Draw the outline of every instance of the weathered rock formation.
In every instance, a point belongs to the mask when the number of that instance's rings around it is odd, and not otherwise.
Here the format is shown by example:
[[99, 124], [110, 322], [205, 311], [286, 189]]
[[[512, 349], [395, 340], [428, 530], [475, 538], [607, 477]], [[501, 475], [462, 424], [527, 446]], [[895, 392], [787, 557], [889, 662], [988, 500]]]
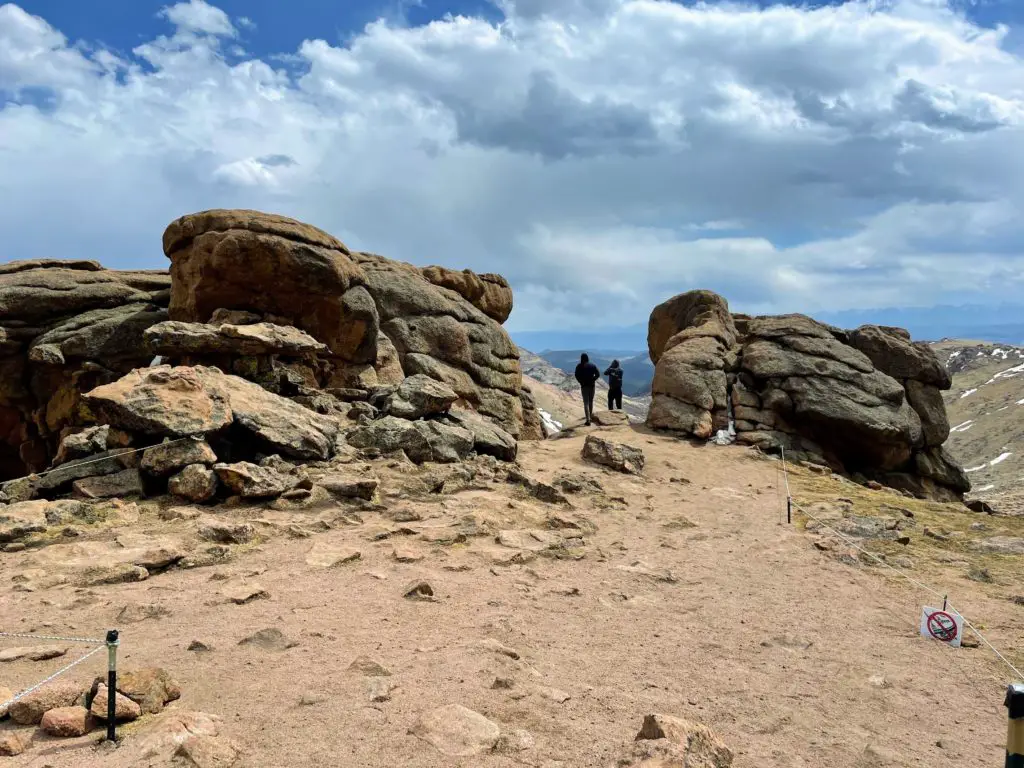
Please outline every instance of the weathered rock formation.
[[656, 367], [648, 425], [707, 438], [733, 425], [737, 441], [774, 452], [784, 448], [791, 458], [812, 460], [925, 497], [947, 500], [959, 499], [970, 487], [966, 475], [941, 447], [950, 432], [940, 391], [951, 387], [951, 377], [926, 344], [914, 342], [903, 329], [868, 325], [849, 332], [822, 324], [802, 315], [751, 317], [730, 314], [726, 300], [708, 291], [692, 291], [673, 298], [657, 307], [651, 315], [648, 338], [651, 357]]
[[[446, 427], [463, 432], [457, 414], [471, 411], [485, 421], [474, 430], [492, 455], [515, 456], [514, 439], [542, 438], [540, 420], [529, 393], [523, 389], [517, 350], [501, 325], [512, 309], [512, 291], [502, 277], [430, 267], [423, 269], [370, 254], [354, 252], [325, 232], [292, 219], [251, 211], [213, 210], [179, 218], [166, 229], [163, 241], [171, 272], [118, 272], [89, 261], [23, 261], [0, 266], [0, 480], [44, 470], [56, 456], [62, 440], [90, 425], [125, 425], [117, 430], [146, 435], [144, 446], [164, 436], [260, 434], [257, 442], [288, 455], [325, 459], [345, 418], [371, 420], [389, 414], [377, 406], [392, 404], [394, 417], [449, 419]], [[259, 424], [272, 394], [288, 400], [277, 408], [279, 417], [308, 428], [312, 419], [335, 425], [310, 435], [280, 437], [282, 429]], [[404, 396], [427, 396], [423, 384], [391, 392], [408, 380], [432, 379], [444, 391], [445, 413], [419, 409]], [[108, 446], [82, 445], [81, 456], [125, 445], [117, 431]], [[72, 455], [84, 439], [76, 436], [65, 445]], [[248, 400], [244, 415], [235, 405]]]

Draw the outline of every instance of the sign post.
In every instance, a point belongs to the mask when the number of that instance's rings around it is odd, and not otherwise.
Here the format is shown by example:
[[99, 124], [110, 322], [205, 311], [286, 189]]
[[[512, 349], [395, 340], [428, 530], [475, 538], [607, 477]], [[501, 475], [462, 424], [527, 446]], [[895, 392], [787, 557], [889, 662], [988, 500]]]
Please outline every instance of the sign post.
[[1008, 709], [1009, 720], [1007, 740], [1005, 768], [1024, 768], [1024, 684], [1013, 684], [1008, 687], [1005, 705]]
[[923, 637], [937, 640], [953, 647], [960, 647], [963, 633], [963, 618], [954, 611], [929, 607], [924, 607], [921, 619], [920, 632]]

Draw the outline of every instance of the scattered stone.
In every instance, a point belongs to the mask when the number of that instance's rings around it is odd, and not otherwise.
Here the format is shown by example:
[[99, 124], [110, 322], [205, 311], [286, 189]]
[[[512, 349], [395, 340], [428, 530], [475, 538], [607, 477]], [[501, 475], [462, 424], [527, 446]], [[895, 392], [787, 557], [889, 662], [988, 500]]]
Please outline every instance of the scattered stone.
[[31, 693], [15, 702], [9, 707], [9, 714], [12, 721], [20, 725], [39, 725], [44, 713], [52, 709], [74, 706], [83, 697], [84, 691], [83, 686], [70, 682], [53, 682], [40, 689]]
[[432, 587], [428, 582], [420, 580], [409, 583], [403, 590], [403, 596], [409, 599], [428, 601], [432, 602], [437, 601]]
[[53, 708], [45, 713], [40, 722], [40, 729], [51, 736], [61, 738], [78, 737], [86, 735], [95, 727], [95, 719], [88, 709], [79, 706]]
[[33, 734], [31, 730], [8, 730], [0, 731], [0, 756], [9, 757], [17, 756], [22, 754], [31, 746]]
[[971, 548], [976, 551], [989, 554], [998, 554], [1015, 555], [1024, 554], [1024, 537], [1001, 536], [997, 536], [970, 543]]
[[447, 412], [459, 397], [449, 386], [423, 374], [416, 374], [405, 378], [385, 402], [384, 409], [386, 413], [399, 418], [413, 420]]
[[514, 754], [532, 749], [536, 746], [535, 738], [528, 731], [521, 729], [514, 729], [507, 732], [502, 732], [494, 748], [495, 752], [501, 754]]
[[[733, 761], [733, 753], [710, 728], [702, 724], [667, 715], [652, 714], [646, 716], [640, 731], [636, 737], [636, 741], [664, 739], [682, 751], [682, 760], [677, 764], [691, 768], [729, 768]], [[672, 763], [665, 763], [666, 768]]]
[[505, 547], [533, 552], [539, 552], [559, 546], [562, 541], [561, 537], [549, 531], [530, 529], [514, 529], [500, 531], [495, 540], [501, 545]]
[[598, 411], [593, 414], [592, 419], [593, 423], [599, 426], [604, 426], [609, 427], [629, 424], [629, 416], [623, 411]]
[[391, 676], [392, 672], [379, 662], [366, 655], [361, 655], [350, 664], [348, 670], [369, 677], [386, 677]]
[[282, 651], [297, 647], [299, 643], [286, 637], [279, 629], [273, 628], [268, 628], [259, 631], [239, 642], [239, 646], [247, 646], [256, 647], [270, 651]]
[[225, 589], [222, 593], [228, 601], [238, 605], [244, 605], [259, 600], [265, 600], [270, 598], [269, 592], [257, 585], [247, 585], [241, 584]]
[[11, 700], [16, 694], [8, 688], [0, 685], [0, 721], [8, 715], [8, 707], [4, 704]]
[[874, 675], [868, 678], [869, 684], [876, 688], [887, 689], [892, 687], [891, 683], [882, 675]]
[[217, 462], [217, 456], [204, 439], [185, 439], [176, 441], [167, 440], [162, 444], [147, 449], [142, 453], [141, 469], [149, 474], [160, 477], [172, 475], [186, 467], [193, 465], [211, 465]]
[[190, 507], [185, 507], [177, 506], [160, 510], [158, 514], [161, 520], [169, 521], [182, 520], [192, 520], [199, 517], [203, 514], [200, 510]]
[[571, 698], [570, 694], [556, 688], [550, 687], [538, 687], [536, 691], [541, 697], [559, 704], [565, 703], [567, 701]]
[[529, 495], [541, 502], [571, 506], [568, 499], [554, 487], [545, 483], [531, 479], [515, 469], [510, 469], [507, 474], [507, 479], [509, 483], [522, 486]]
[[361, 559], [361, 552], [353, 548], [325, 542], [317, 542], [307, 555], [306, 560], [307, 564], [320, 568], [333, 568], [356, 562]]
[[409, 547], [403, 547], [395, 546], [392, 553], [394, 559], [398, 562], [403, 563], [413, 563], [421, 561], [424, 556], [422, 553]]
[[109, 425], [101, 425], [86, 428], [78, 433], [67, 435], [61, 441], [53, 461], [53, 466], [58, 466], [73, 460], [87, 458], [103, 452], [115, 446], [108, 444], [110, 429]]
[[203, 653], [212, 652], [212, 647], [198, 640], [193, 640], [187, 648], [188, 651], [198, 653]]
[[982, 583], [993, 583], [993, 578], [987, 568], [981, 568], [973, 567], [968, 571], [967, 576], [970, 580]]
[[970, 510], [974, 512], [986, 514], [995, 514], [995, 509], [988, 503], [979, 499], [973, 499], [965, 503], [965, 506]]
[[507, 677], [496, 677], [491, 685], [491, 689], [498, 690], [508, 690], [514, 688], [514, 679]]
[[102, 565], [86, 568], [81, 575], [81, 583], [85, 586], [98, 586], [139, 582], [148, 579], [150, 572], [144, 567], [127, 563], [119, 563], [111, 565]]
[[474, 447], [474, 436], [469, 430], [435, 421], [410, 421], [392, 416], [385, 417], [353, 430], [348, 436], [348, 444], [356, 448], [373, 448], [385, 454], [402, 449], [412, 461], [418, 464], [425, 462], [454, 463], [465, 459]]
[[199, 528], [198, 533], [200, 537], [208, 541], [224, 544], [245, 544], [254, 540], [256, 536], [255, 528], [250, 523], [233, 523], [211, 520]]
[[[169, 710], [150, 720], [143, 732], [138, 734], [135, 748], [139, 765], [158, 757], [162, 757], [165, 764], [171, 763], [172, 753], [183, 743], [199, 740], [215, 739], [219, 736], [221, 721], [219, 717], [200, 712]], [[212, 764], [210, 768], [224, 768], [225, 764]]]
[[410, 729], [410, 733], [435, 747], [439, 751], [448, 756], [463, 757], [484, 754], [494, 749], [501, 734], [500, 727], [478, 713], [460, 705], [450, 704], [431, 711], [421, 716], [420, 720]]
[[379, 486], [379, 481], [375, 478], [352, 478], [334, 474], [330, 474], [320, 479], [317, 484], [324, 488], [337, 498], [351, 499], [356, 498], [371, 501]]
[[964, 633], [961, 639], [961, 647], [969, 649], [975, 649], [979, 648], [981, 644], [978, 636], [972, 633]]
[[112, 498], [125, 498], [144, 495], [142, 478], [138, 469], [127, 469], [113, 474], [80, 479], [73, 482], [72, 487], [76, 495], [89, 499]]
[[369, 698], [372, 703], [382, 703], [391, 700], [391, 693], [399, 686], [390, 680], [377, 678], [367, 681], [367, 690]]
[[272, 468], [258, 465], [243, 461], [232, 464], [215, 464], [213, 468], [219, 480], [235, 494], [244, 499], [261, 499], [278, 497], [295, 484], [295, 479]]
[[187, 466], [177, 474], [172, 476], [168, 482], [168, 490], [172, 495], [198, 503], [203, 503], [213, 499], [216, 494], [218, 485], [218, 478], [215, 472], [203, 464], [198, 463]]
[[584, 459], [610, 468], [620, 472], [638, 474], [642, 472], [645, 460], [643, 452], [639, 449], [626, 445], [606, 440], [595, 435], [588, 435], [585, 441], [582, 453]]
[[505, 645], [499, 641], [493, 638], [486, 638], [473, 644], [477, 648], [498, 654], [514, 660], [520, 660], [521, 656], [516, 650]]
[[[138, 719], [142, 713], [140, 705], [118, 692], [115, 692], [115, 721], [132, 721]], [[105, 684], [98, 684], [95, 688], [95, 694], [92, 699], [90, 711], [95, 717], [103, 721], [107, 721], [108, 690]]]
[[0, 650], [0, 663], [22, 661], [44, 661], [65, 656], [68, 650], [68, 647], [54, 646], [37, 646], [33, 647], [14, 647]]
[[174, 752], [174, 764], [187, 766], [187, 768], [231, 768], [237, 764], [241, 754], [240, 750], [232, 741], [222, 738], [200, 737], [192, 737], [178, 745]]
[[1024, 606], [1024, 595], [1017, 595], [1010, 598], [1015, 604], [1020, 606]]

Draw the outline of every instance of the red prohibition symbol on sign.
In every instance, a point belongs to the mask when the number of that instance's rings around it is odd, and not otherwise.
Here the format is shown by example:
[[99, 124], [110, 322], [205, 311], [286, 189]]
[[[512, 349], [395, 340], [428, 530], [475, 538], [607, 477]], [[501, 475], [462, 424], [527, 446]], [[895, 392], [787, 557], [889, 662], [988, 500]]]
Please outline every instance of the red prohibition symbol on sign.
[[933, 637], [941, 641], [946, 642], [954, 640], [957, 635], [957, 626], [955, 620], [950, 614], [940, 611], [936, 611], [928, 616], [926, 624], [929, 632]]

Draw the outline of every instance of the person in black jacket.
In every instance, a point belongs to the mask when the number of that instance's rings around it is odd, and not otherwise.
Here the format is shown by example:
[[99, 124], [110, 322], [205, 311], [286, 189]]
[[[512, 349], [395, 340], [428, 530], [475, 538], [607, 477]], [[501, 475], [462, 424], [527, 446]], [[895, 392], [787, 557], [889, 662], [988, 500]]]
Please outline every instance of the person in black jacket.
[[581, 357], [581, 361], [575, 370], [575, 378], [580, 383], [585, 413], [585, 425], [590, 426], [592, 417], [596, 386], [596, 382], [600, 379], [601, 375], [597, 366], [591, 363], [587, 354], [583, 353]]
[[618, 360], [613, 360], [609, 368], [605, 371], [603, 375], [609, 378], [608, 409], [611, 411], [622, 409], [622, 401], [623, 369], [621, 368]]

